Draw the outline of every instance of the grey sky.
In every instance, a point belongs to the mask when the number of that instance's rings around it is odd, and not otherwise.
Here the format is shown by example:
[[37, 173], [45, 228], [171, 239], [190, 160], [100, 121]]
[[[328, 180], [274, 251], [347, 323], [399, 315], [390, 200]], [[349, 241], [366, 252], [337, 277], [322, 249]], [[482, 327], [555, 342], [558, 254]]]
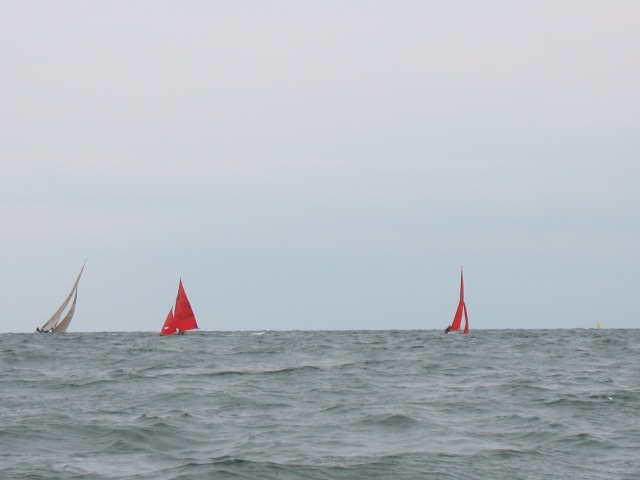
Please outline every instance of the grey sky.
[[464, 2], [306, 2], [294, 1], [196, 2], [0, 2], [0, 204], [3, 313], [0, 331], [29, 331], [46, 320], [66, 295], [86, 257], [73, 331], [159, 330], [182, 278], [201, 327], [207, 330], [445, 328], [456, 309], [460, 264], [464, 265], [471, 328], [553, 328], [638, 326], [640, 263], [640, 135], [640, 3], [634, 1]]

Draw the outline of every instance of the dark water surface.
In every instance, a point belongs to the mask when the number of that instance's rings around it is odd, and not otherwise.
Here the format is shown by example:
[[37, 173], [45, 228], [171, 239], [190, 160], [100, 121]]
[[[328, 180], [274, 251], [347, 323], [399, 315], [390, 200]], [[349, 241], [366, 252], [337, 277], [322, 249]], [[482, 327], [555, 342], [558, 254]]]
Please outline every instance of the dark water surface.
[[468, 336], [431, 331], [285, 332], [198, 332], [179, 337], [160, 337], [154, 333], [81, 333], [62, 335], [0, 334], [0, 478], [5, 479], [340, 479], [624, 479], [640, 479], [640, 330], [593, 330], [477, 330]]

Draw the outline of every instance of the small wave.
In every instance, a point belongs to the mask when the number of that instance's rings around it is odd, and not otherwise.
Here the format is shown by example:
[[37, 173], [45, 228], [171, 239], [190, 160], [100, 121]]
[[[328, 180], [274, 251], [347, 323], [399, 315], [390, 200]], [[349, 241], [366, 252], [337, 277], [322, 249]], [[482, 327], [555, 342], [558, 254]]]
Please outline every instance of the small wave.
[[412, 428], [418, 426], [419, 424], [416, 420], [411, 417], [401, 414], [379, 414], [377, 415], [373, 415], [359, 422], [360, 425], [371, 426], [394, 429], [403, 429]]
[[567, 395], [557, 398], [550, 399], [543, 403], [549, 406], [557, 406], [561, 407], [565, 406], [573, 408], [578, 408], [582, 405], [586, 405], [596, 403], [608, 403], [618, 399], [611, 395], [607, 394], [598, 394], [596, 395], [586, 395], [582, 396], [572, 395]]
[[255, 368], [222, 370], [210, 372], [202, 372], [183, 374], [182, 377], [206, 378], [210, 377], [227, 376], [236, 375], [240, 376], [249, 375], [273, 375], [310, 372], [321, 370], [321, 368], [316, 366], [306, 365], [307, 366], [292, 367], [288, 367], [277, 369], [253, 369]]
[[518, 449], [514, 448], [499, 448], [501, 449], [496, 449], [489, 452], [489, 456], [497, 457], [501, 460], [506, 460], [524, 456], [529, 457], [532, 455], [539, 456], [544, 454], [535, 448], [522, 448]]
[[564, 447], [577, 448], [593, 448], [597, 450], [600, 450], [607, 447], [613, 446], [612, 442], [606, 440], [598, 437], [592, 434], [583, 432], [571, 435], [568, 435], [558, 440], [557, 445], [560, 448]]

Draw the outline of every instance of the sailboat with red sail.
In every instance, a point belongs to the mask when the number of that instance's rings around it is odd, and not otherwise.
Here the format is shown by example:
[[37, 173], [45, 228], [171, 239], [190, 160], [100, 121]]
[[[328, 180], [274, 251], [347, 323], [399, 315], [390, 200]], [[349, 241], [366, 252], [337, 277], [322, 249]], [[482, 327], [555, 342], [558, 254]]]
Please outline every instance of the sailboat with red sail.
[[[459, 331], [466, 334], [470, 333], [468, 316], [467, 309], [464, 299], [464, 282], [462, 269], [461, 269], [460, 292], [460, 298], [458, 306], [451, 326], [446, 329], [445, 333], [448, 333], [450, 331]], [[460, 331], [462, 319], [464, 313], [465, 325], [464, 330]]]
[[186, 330], [198, 329], [198, 327], [195, 316], [190, 303], [188, 299], [181, 280], [180, 281], [175, 306], [170, 310], [161, 330], [159, 335], [169, 335], [177, 333], [182, 336]]

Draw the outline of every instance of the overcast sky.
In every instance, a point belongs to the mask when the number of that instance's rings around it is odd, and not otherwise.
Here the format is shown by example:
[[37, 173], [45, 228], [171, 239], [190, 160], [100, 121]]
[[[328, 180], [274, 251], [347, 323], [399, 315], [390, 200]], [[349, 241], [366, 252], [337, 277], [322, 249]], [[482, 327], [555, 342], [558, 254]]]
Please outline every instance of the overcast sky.
[[471, 328], [595, 328], [637, 328], [640, 317], [640, 1], [228, 1], [0, 1], [0, 255], [2, 260], [0, 332], [28, 332], [45, 322], [65, 298], [86, 258], [76, 313], [69, 331], [159, 331], [182, 279], [202, 330], [352, 329], [444, 329], [457, 308], [460, 268], [463, 264]]

